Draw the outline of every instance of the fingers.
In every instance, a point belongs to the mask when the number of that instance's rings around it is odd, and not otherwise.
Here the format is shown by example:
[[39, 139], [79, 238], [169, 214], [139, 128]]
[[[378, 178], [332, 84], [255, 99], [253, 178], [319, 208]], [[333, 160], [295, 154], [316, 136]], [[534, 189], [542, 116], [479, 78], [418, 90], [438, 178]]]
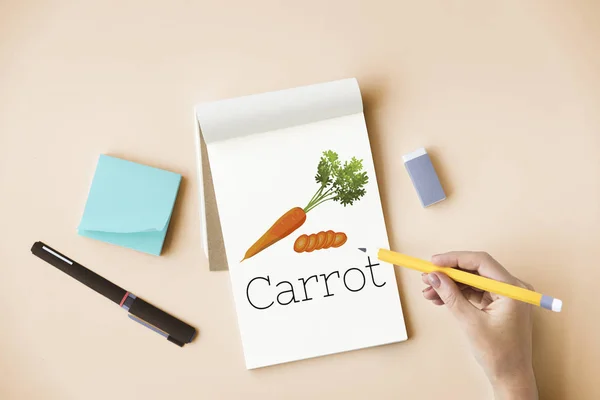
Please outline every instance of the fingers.
[[464, 296], [468, 301], [479, 309], [480, 309], [487, 305], [488, 303], [484, 303], [483, 299], [484, 301], [485, 292], [473, 290], [474, 289], [470, 288], [463, 290], [462, 292]]
[[518, 280], [513, 276], [500, 264], [488, 254], [483, 252], [450, 252], [433, 256], [431, 261], [436, 265], [442, 267], [459, 268], [479, 273], [479, 275], [491, 278], [500, 281], [513, 284]]
[[439, 297], [439, 296], [431, 286], [429, 286], [423, 290], [423, 295], [425, 299], [429, 300], [434, 304], [438, 306], [443, 305], [444, 305], [444, 303]]
[[535, 291], [534, 287], [530, 284], [521, 280], [518, 280], [518, 281], [520, 284], [520, 286], [526, 289], [533, 291]]
[[[470, 288], [476, 291], [481, 291], [480, 289], [474, 288], [471, 287], [465, 284], [459, 282], [455, 282], [460, 289], [463, 290], [466, 288]], [[428, 276], [426, 273], [422, 273], [421, 278], [422, 276], [422, 282], [426, 284], [426, 285], [430, 285], [428, 278]]]
[[440, 298], [436, 291], [430, 286], [429, 286], [423, 290], [423, 294], [424, 298], [431, 301], [436, 300], [440, 300]]
[[[463, 286], [465, 287], [459, 288], [462, 294], [468, 301], [479, 309], [489, 304], [489, 302], [483, 302], [485, 293], [483, 292], [467, 286]], [[422, 292], [423, 296], [426, 300], [432, 301], [435, 305], [443, 305], [444, 303], [441, 299], [438, 294], [431, 286], [427, 286]]]
[[421, 274], [422, 282], [425, 284], [429, 286], [430, 286], [429, 279], [428, 280], [428, 275], [427, 273], [423, 273]]
[[[463, 295], [456, 283], [445, 274], [436, 272], [428, 275], [429, 284], [431, 285], [432, 289], [423, 293], [425, 297], [435, 302], [443, 302], [456, 318], [460, 320], [469, 319], [473, 316], [474, 312], [478, 311]], [[436, 298], [431, 291], [435, 292], [440, 299]]]

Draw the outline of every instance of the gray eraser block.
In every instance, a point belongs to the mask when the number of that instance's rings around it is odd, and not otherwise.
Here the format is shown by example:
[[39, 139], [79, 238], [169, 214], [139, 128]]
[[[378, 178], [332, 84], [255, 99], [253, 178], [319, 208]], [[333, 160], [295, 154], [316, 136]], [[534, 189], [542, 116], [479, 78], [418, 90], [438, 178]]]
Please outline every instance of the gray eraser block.
[[424, 148], [420, 148], [411, 153], [407, 154], [403, 156], [404, 163], [410, 177], [416, 190], [423, 207], [427, 207], [443, 200], [447, 197], [446, 196], [434, 168], [429, 156]]

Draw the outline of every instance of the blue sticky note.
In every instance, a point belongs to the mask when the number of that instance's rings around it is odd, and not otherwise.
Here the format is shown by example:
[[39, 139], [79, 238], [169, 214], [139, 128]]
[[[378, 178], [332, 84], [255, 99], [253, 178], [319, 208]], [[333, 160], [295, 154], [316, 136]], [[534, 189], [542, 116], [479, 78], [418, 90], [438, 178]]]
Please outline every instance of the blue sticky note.
[[118, 245], [154, 255], [160, 255], [169, 225], [173, 208], [181, 180], [181, 175], [171, 172], [102, 154], [99, 159], [83, 215], [78, 230], [79, 235]]

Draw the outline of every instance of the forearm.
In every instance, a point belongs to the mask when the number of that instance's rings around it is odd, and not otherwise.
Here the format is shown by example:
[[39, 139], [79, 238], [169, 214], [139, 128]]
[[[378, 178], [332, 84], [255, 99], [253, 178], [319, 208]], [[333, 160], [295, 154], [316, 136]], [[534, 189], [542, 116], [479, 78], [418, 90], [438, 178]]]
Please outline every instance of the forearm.
[[525, 373], [521, 373], [517, 375], [501, 379], [493, 383], [495, 400], [538, 400], [538, 393], [535, 376], [532, 370]]

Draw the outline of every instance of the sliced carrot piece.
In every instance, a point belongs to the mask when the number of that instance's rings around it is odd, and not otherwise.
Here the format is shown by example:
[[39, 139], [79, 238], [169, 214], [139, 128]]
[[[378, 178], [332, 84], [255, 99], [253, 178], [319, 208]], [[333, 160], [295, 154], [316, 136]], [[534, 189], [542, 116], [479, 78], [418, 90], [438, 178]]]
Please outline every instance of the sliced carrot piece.
[[326, 239], [324, 244], [322, 248], [324, 249], [328, 249], [329, 248], [333, 245], [335, 238], [335, 232], [331, 230], [328, 230], [326, 233]]
[[308, 235], [304, 234], [299, 236], [296, 240], [294, 244], [294, 251], [301, 253], [306, 249], [308, 242]]
[[317, 243], [315, 247], [315, 251], [316, 250], [322, 249], [325, 243], [327, 236], [328, 235], [324, 232], [322, 231], [317, 234]]
[[339, 232], [335, 234], [335, 238], [334, 240], [333, 247], [336, 248], [341, 247], [347, 240], [347, 236], [346, 234], [342, 232]]
[[317, 243], [317, 235], [315, 234], [310, 234], [308, 238], [308, 243], [305, 249], [306, 252], [311, 252], [314, 250]]

